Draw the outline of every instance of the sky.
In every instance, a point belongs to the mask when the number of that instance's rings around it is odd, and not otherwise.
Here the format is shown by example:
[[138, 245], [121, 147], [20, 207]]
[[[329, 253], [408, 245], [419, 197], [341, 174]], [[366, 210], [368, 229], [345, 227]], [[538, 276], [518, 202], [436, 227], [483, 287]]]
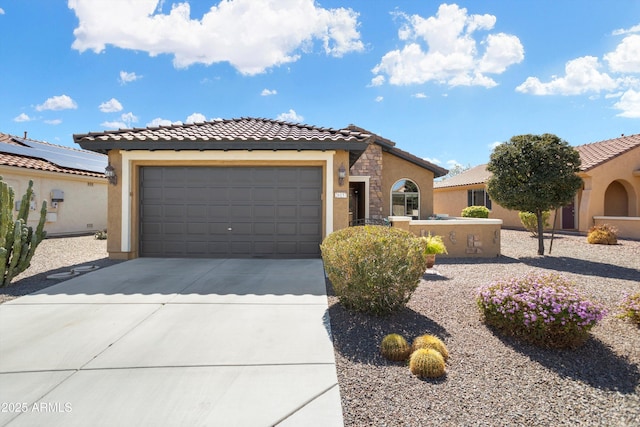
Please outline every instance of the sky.
[[553, 133], [575, 146], [640, 132], [640, 0], [476, 0], [448, 2], [425, 0], [189, 0], [0, 0], [0, 132], [12, 134], [77, 148], [72, 134], [246, 117], [266, 118], [339, 129], [353, 124], [395, 142], [397, 147], [446, 168], [474, 166], [487, 162], [494, 146], [516, 135]]

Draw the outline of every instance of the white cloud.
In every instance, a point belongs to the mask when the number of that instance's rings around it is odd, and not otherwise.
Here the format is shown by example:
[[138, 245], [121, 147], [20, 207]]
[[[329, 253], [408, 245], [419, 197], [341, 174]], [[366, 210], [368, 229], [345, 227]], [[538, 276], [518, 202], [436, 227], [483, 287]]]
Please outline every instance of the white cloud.
[[616, 116], [630, 118], [640, 118], [640, 91], [636, 91], [632, 89], [629, 89], [621, 96], [619, 101], [614, 104], [614, 108], [621, 110], [623, 111]]
[[188, 2], [174, 3], [169, 13], [163, 13], [157, 8], [158, 0], [135, 1], [117, 0], [106, 2], [97, 2], [93, 0], [69, 0], [69, 8], [73, 9], [79, 21], [78, 27], [74, 31], [75, 40], [71, 46], [81, 52], [90, 49], [98, 53], [104, 51], [107, 45], [128, 49], [145, 51], [152, 56], [163, 54], [173, 55], [174, 67], [183, 68], [198, 63], [209, 65], [220, 62], [227, 62], [244, 74], [252, 75], [263, 72], [268, 68], [296, 61], [302, 52], [309, 51], [315, 39], [321, 41], [326, 55], [339, 57], [347, 53], [364, 49], [358, 30], [358, 13], [346, 8], [324, 9], [313, 0], [229, 0], [217, 2], [199, 19], [192, 19], [190, 6]]
[[277, 120], [281, 121], [290, 122], [295, 122], [299, 123], [303, 121], [304, 117], [295, 112], [292, 108], [288, 112], [282, 113], [277, 116]]
[[133, 82], [142, 78], [142, 76], [138, 76], [135, 72], [132, 72], [120, 71], [119, 76], [119, 82], [123, 85], [128, 83]]
[[13, 121], [18, 122], [27, 122], [32, 120], [34, 120], [27, 115], [28, 114], [22, 113], [21, 114], [14, 118]]
[[415, 98], [422, 99], [428, 98], [429, 97], [425, 94], [421, 92], [410, 95]]
[[190, 115], [186, 118], [185, 123], [198, 123], [205, 122], [206, 118], [203, 114], [194, 112], [194, 113]]
[[632, 33], [640, 32], [640, 24], [639, 24], [627, 29], [618, 29], [613, 31], [612, 34], [615, 35], [622, 35]]
[[133, 123], [137, 123], [139, 118], [130, 112], [128, 113], [123, 113], [120, 117], [120, 121], [107, 121], [102, 123], [101, 126], [108, 128], [118, 129], [127, 128], [131, 128]]
[[171, 120], [159, 118], [154, 118], [154, 119], [146, 124], [147, 128], [148, 127], [169, 126], [173, 124], [174, 124]]
[[47, 124], [54, 125], [58, 125], [62, 123], [62, 120], [60, 119], [53, 119], [51, 120], [45, 120], [44, 122]]
[[123, 107], [119, 101], [114, 98], [109, 99], [111, 100], [101, 103], [99, 106], [100, 111], [105, 113], [116, 112], [122, 111]]
[[488, 146], [492, 151], [498, 146], [502, 144], [503, 142], [498, 141], [490, 144], [488, 144]]
[[407, 42], [402, 49], [393, 50], [385, 54], [372, 71], [376, 75], [371, 83], [383, 84], [382, 76], [386, 74], [391, 84], [398, 85], [420, 84], [430, 81], [456, 86], [461, 85], [496, 86], [497, 82], [483, 73], [501, 74], [511, 65], [521, 62], [524, 58], [524, 49], [520, 41], [516, 36], [502, 33], [490, 34], [480, 41], [480, 45], [485, 47], [483, 54], [479, 55], [477, 42], [473, 35], [477, 30], [492, 30], [497, 19], [491, 15], [468, 15], [466, 9], [453, 5], [441, 4], [435, 17], [424, 18], [418, 15], [396, 14], [407, 21], [398, 32], [399, 39]]
[[102, 122], [100, 126], [104, 128], [111, 129], [120, 129], [127, 128], [127, 126], [124, 122], [118, 121], [104, 121], [106, 122]]
[[384, 99], [384, 97], [382, 96], [378, 96], [375, 98], [375, 102], [382, 102]]
[[42, 104], [36, 106], [36, 111], [50, 110], [59, 111], [57, 110], [72, 109], [77, 109], [77, 105], [73, 99], [68, 96], [63, 94], [59, 96], [55, 96], [48, 99]]
[[5, 13], [4, 9], [0, 8], [0, 15], [4, 15]]
[[436, 158], [429, 158], [425, 157], [423, 159], [429, 162], [437, 165], [441, 165], [442, 164], [441, 160], [440, 160]]
[[382, 75], [380, 75], [373, 77], [369, 86], [372, 87], [380, 86], [385, 83], [386, 78]]
[[631, 73], [640, 73], [640, 35], [634, 34], [624, 38], [614, 51], [609, 53], [604, 56], [604, 60], [608, 62], [610, 70], [614, 72]]
[[577, 95], [589, 92], [596, 92], [614, 90], [618, 87], [618, 83], [606, 73], [601, 73], [599, 70], [601, 66], [597, 57], [589, 56], [585, 56], [567, 62], [565, 66], [565, 75], [561, 77], [553, 76], [551, 81], [544, 83], [540, 81], [537, 77], [528, 77], [525, 82], [517, 87], [515, 91], [537, 95]]
[[274, 90], [266, 89], [266, 88], [262, 90], [261, 95], [262, 96], [268, 96], [275, 95], [277, 94], [277, 90], [273, 89]]

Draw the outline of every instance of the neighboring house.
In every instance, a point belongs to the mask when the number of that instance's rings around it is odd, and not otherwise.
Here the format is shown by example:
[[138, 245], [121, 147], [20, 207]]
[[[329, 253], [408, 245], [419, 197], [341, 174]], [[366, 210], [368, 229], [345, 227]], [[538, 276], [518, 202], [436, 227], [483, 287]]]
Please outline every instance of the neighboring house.
[[0, 175], [7, 184], [13, 188], [15, 194], [16, 208], [25, 192], [31, 179], [33, 183], [34, 196], [31, 201], [31, 210], [28, 223], [34, 227], [38, 223], [42, 201], [46, 201], [48, 214], [45, 229], [49, 236], [55, 236], [92, 233], [107, 228], [107, 184], [104, 173], [108, 161], [105, 155], [29, 139], [25, 133], [24, 137], [0, 133]]
[[[284, 258], [320, 257], [319, 246], [325, 235], [349, 225], [350, 189], [367, 193], [356, 202], [362, 209], [353, 215], [357, 218], [387, 216], [391, 208], [391, 186], [401, 179], [410, 179], [418, 185], [418, 204], [415, 208], [421, 218], [432, 214], [431, 190], [433, 177], [447, 172], [434, 166], [429, 171], [426, 162], [393, 147], [391, 143], [356, 127], [339, 130], [258, 118], [241, 118], [200, 123], [92, 133], [74, 135], [74, 141], [85, 149], [107, 154], [117, 177], [117, 184], [109, 186], [108, 249], [110, 257], [127, 259], [142, 256], [175, 257], [251, 257]], [[375, 173], [364, 170], [372, 165], [357, 161], [363, 153], [374, 151]]]
[[395, 147], [395, 143], [351, 124], [350, 130], [366, 133], [372, 136], [369, 146], [350, 169], [349, 184], [350, 210], [349, 215], [350, 223], [361, 223], [367, 219], [381, 219], [390, 216], [408, 216], [415, 220], [428, 218], [433, 215], [433, 179], [447, 174], [447, 170]]
[[[556, 225], [558, 229], [586, 232], [595, 224], [607, 223], [616, 226], [619, 231], [619, 236], [640, 239], [640, 134], [636, 134], [574, 147], [580, 153], [581, 163], [580, 175], [584, 183], [583, 187], [576, 195], [574, 202], [558, 211]], [[470, 205], [485, 205], [491, 209], [490, 218], [502, 219], [505, 227], [522, 227], [516, 212], [507, 210], [490, 201], [485, 190], [485, 184], [490, 175], [486, 170], [486, 165], [479, 165], [449, 179], [434, 183], [434, 212], [458, 216], [463, 208]]]
[[437, 214], [445, 214], [450, 216], [459, 217], [463, 209], [469, 206], [486, 206], [491, 212], [489, 217], [503, 220], [503, 227], [511, 228], [516, 227], [522, 227], [517, 211], [509, 210], [491, 201], [486, 191], [486, 182], [491, 174], [486, 168], [487, 164], [482, 164], [469, 169], [459, 174], [441, 181], [434, 182], [434, 212]]

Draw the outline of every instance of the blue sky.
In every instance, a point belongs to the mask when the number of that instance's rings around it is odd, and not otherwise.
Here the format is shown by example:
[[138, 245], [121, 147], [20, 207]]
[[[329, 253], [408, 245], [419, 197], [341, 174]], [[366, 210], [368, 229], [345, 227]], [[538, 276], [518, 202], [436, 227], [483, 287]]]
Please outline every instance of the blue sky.
[[574, 146], [640, 132], [640, 2], [636, 0], [551, 0], [397, 1], [369, 0], [245, 0], [173, 2], [169, 0], [0, 0], [0, 54], [4, 62], [0, 70], [0, 131], [63, 145], [74, 146], [72, 134], [112, 129], [251, 116], [279, 119], [335, 128], [355, 124], [396, 142], [398, 147], [448, 168], [455, 164], [474, 166], [488, 161], [493, 145], [523, 133], [554, 133]]

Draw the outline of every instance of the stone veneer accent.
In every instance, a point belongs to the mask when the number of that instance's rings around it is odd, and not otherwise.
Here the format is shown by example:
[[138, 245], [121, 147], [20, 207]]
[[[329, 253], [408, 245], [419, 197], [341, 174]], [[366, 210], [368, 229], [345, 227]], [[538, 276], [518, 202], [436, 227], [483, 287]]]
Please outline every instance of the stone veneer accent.
[[368, 197], [369, 203], [369, 218], [379, 219], [383, 218], [383, 207], [382, 176], [382, 147], [371, 142], [365, 151], [350, 169], [350, 175], [359, 176], [369, 176], [369, 193]]

